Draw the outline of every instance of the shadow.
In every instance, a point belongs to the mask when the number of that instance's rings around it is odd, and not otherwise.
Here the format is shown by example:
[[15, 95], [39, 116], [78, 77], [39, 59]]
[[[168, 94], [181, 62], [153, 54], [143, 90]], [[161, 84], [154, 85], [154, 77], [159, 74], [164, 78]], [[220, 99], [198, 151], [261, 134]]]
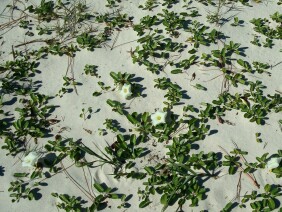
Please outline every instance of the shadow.
[[25, 87], [12, 79], [13, 80], [7, 80], [1, 79], [3, 83], [2, 84], [0, 91], [1, 94], [10, 94], [14, 93], [19, 92], [19, 94], [27, 94], [30, 89], [25, 88]]
[[35, 200], [38, 200], [42, 198], [42, 194], [39, 193], [40, 189], [39, 188], [35, 188], [30, 191], [33, 195]]
[[213, 135], [219, 132], [217, 131], [219, 130], [210, 130], [209, 134], [207, 135], [209, 136]]
[[43, 59], [47, 60], [48, 58], [48, 53], [44, 53], [41, 55], [41, 59]]
[[72, 88], [67, 88], [66, 91], [66, 93], [71, 93], [75, 90]]
[[11, 127], [13, 123], [13, 121], [16, 119], [13, 117], [11, 118], [6, 118], [2, 119], [0, 124], [1, 130], [0, 131], [3, 130], [5, 130]]
[[142, 94], [142, 92], [147, 88], [140, 84], [133, 84], [132, 89], [134, 96], [133, 94], [132, 98], [140, 96], [144, 98], [145, 96], [146, 98], [147, 94]]
[[44, 134], [43, 138], [49, 138], [54, 136], [54, 134], [50, 132], [52, 131], [49, 129], [44, 128], [43, 130], [42, 128], [42, 131]]
[[218, 32], [217, 37], [218, 39], [225, 40], [229, 38], [230, 38], [230, 37], [226, 35], [221, 32]]
[[99, 203], [99, 205], [97, 207], [97, 211], [99, 211], [103, 210], [107, 207], [107, 203], [105, 202], [101, 202], [103, 203]]
[[140, 77], [135, 77], [135, 74], [133, 74], [133, 78], [131, 79], [130, 80], [131, 83], [133, 83], [132, 87], [132, 91], [133, 95], [132, 98], [140, 96], [145, 97], [146, 97], [146, 95], [142, 95], [142, 93], [145, 89], [142, 84], [140, 84], [138, 83], [144, 80], [144, 78]]
[[10, 100], [2, 103], [4, 104], [1, 105], [6, 106], [4, 105], [8, 106], [13, 105], [16, 101], [17, 103], [17, 97], [14, 97]]
[[221, 158], [222, 159], [223, 154], [221, 152], [217, 152], [216, 155], [216, 156], [220, 162]]
[[239, 55], [244, 56], [246, 56], [245, 51], [245, 50], [249, 48], [247, 47], [241, 47], [239, 48], [238, 49], [239, 53], [240, 51]]
[[4, 176], [5, 170], [6, 169], [2, 166], [0, 166], [0, 176]]
[[149, 149], [145, 148], [143, 149], [144, 151], [140, 154], [139, 158], [143, 157], [147, 155], [151, 152]]
[[127, 202], [125, 203], [124, 203], [123, 207], [126, 208], [130, 208], [131, 206], [131, 204]]
[[34, 92], [37, 92], [42, 85], [42, 81], [36, 80], [38, 81], [33, 82], [32, 88]]
[[219, 23], [220, 26], [222, 26], [227, 23], [233, 18], [231, 16], [227, 18], [220, 18]]
[[44, 175], [46, 178], [51, 178], [52, 176], [49, 172], [45, 172]]
[[143, 81], [145, 79], [141, 77], [135, 77], [135, 76], [134, 74], [134, 78], [133, 78], [129, 81], [133, 82], [137, 82], [135, 83]]
[[273, 198], [273, 199], [275, 203], [275, 205], [277, 209], [279, 208], [282, 209], [280, 208], [281, 204], [279, 200], [275, 198]]
[[133, 194], [131, 194], [129, 195], [125, 198], [125, 201], [129, 201], [131, 198], [132, 200]]
[[55, 160], [57, 156], [56, 155], [55, 153], [49, 153], [44, 156], [44, 157], [39, 159], [39, 163], [42, 159], [43, 162], [45, 159], [50, 161]]
[[49, 186], [48, 185], [48, 183], [44, 182], [39, 182], [38, 184], [43, 187]]
[[184, 30], [189, 28], [189, 27], [192, 23], [192, 21], [190, 20], [186, 20], [184, 21], [183, 22], [183, 28]]
[[183, 100], [184, 99], [188, 99], [187, 100], [192, 98], [190, 97], [186, 94], [187, 92], [188, 91], [184, 90], [182, 91], [181, 92]]
[[[170, 110], [167, 111], [166, 123], [170, 125], [171, 126], [172, 126], [171, 124], [176, 121], [179, 117], [181, 115], [175, 114]], [[176, 129], [181, 125], [178, 123], [176, 123], [174, 127], [174, 130], [178, 130]]]
[[56, 110], [55, 109], [60, 107], [61, 106], [57, 106], [51, 105], [53, 106], [49, 109], [49, 113], [46, 115], [48, 116], [52, 115], [50, 114], [52, 113]]
[[242, 20], [240, 20], [238, 21], [239, 25], [239, 26], [243, 27], [243, 24], [246, 23]]
[[92, 113], [97, 113], [101, 111], [101, 109], [99, 108], [94, 112]]
[[195, 143], [191, 144], [191, 149], [195, 150], [199, 150], [200, 146], [197, 144], [193, 144]]
[[183, 102], [177, 102], [179, 103], [175, 103], [174, 106], [186, 104]]
[[[188, 10], [197, 9], [198, 9], [198, 8], [194, 6], [189, 7], [185, 5], [186, 6], [182, 6]], [[188, 4], [190, 6], [190, 5], [193, 1], [192, 0], [188, 2], [185, 3]]]
[[268, 117], [264, 117], [263, 119], [260, 119], [260, 123], [263, 127], [266, 123], [266, 120], [270, 120], [269, 119]]
[[[49, 153], [47, 154], [43, 157], [38, 160], [38, 162], [41, 162], [43, 167], [47, 168], [45, 167], [48, 167], [49, 168], [51, 163], [55, 161], [57, 157], [55, 153]], [[52, 176], [50, 174], [46, 172], [44, 175], [48, 178]]]
[[115, 128], [120, 132], [125, 133], [126, 131], [126, 129], [122, 128], [120, 124], [117, 120], [113, 119], [111, 121], [111, 127]]

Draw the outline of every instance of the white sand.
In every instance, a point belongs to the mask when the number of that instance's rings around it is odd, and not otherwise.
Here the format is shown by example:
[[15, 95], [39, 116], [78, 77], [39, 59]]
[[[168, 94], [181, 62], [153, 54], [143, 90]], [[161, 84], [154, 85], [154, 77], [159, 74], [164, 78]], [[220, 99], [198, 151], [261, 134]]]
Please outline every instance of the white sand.
[[[155, 75], [147, 71], [144, 66], [139, 66], [133, 63], [128, 51], [139, 44], [135, 41], [112, 49], [107, 48], [95, 49], [94, 53], [84, 49], [77, 53], [74, 62], [74, 73], [76, 81], [82, 83], [82, 87], [77, 85], [78, 95], [74, 92], [51, 100], [51, 104], [58, 106], [52, 114], [52, 118], [56, 118], [61, 121], [57, 124], [52, 126], [52, 134], [56, 135], [62, 127], [66, 127], [70, 130], [60, 133], [65, 138], [81, 139], [86, 146], [95, 149], [94, 143], [102, 149], [108, 144], [114, 141], [115, 135], [109, 131], [104, 137], [99, 135], [98, 128], [106, 128], [103, 124], [106, 118], [117, 119], [120, 123], [122, 128], [128, 129], [133, 127], [125, 117], [111, 111], [111, 107], [106, 104], [107, 99], [118, 100], [129, 106], [128, 112], [153, 112], [157, 108], [163, 108], [164, 91], [154, 88], [153, 79], [167, 77], [166, 73]], [[282, 114], [270, 113], [266, 125], [261, 126], [249, 122], [240, 111], [227, 112], [225, 119], [236, 125], [219, 124], [217, 120], [209, 120], [210, 130], [219, 130], [215, 134], [208, 136], [202, 141], [195, 142], [201, 147], [198, 151], [213, 152], [223, 151], [218, 146], [222, 146], [228, 151], [234, 150], [233, 140], [243, 150], [249, 153], [245, 158], [250, 162], [255, 162], [255, 157], [260, 156], [265, 153], [274, 154], [281, 148], [281, 132], [277, 121], [282, 119]], [[7, 212], [16, 212], [34, 211], [47, 212], [56, 211], [56, 199], [51, 196], [51, 192], [62, 193], [79, 196], [87, 200], [84, 194], [79, 191], [63, 173], [55, 176], [47, 180], [48, 186], [42, 187], [39, 192], [43, 196], [37, 201], [22, 200], [18, 203], [12, 203], [7, 190], [15, 172], [24, 172], [28, 170], [20, 165], [19, 158], [5, 157], [6, 151], [1, 150], [2, 160], [0, 166], [4, 167], [4, 172], [1, 181], [0, 194], [1, 200], [0, 211]], [[280, 8], [275, 1], [261, 4], [252, 3], [253, 7], [242, 6], [242, 10], [229, 13], [223, 17], [228, 17], [234, 14], [244, 21], [243, 27], [235, 27], [229, 26], [233, 21], [222, 26], [220, 30], [243, 47], [249, 47], [245, 50], [246, 56], [243, 60], [264, 62], [274, 65], [281, 61], [281, 41], [275, 40], [275, 45], [272, 49], [255, 46], [249, 43], [253, 38], [253, 27], [249, 20], [253, 18], [268, 17]], [[198, 66], [194, 65], [186, 72], [189, 74], [171, 75], [169, 69], [166, 71], [171, 80], [178, 83], [191, 99], [183, 101], [200, 109], [200, 102], [210, 102], [217, 97], [220, 92], [223, 76], [207, 81], [220, 74], [220, 70], [200, 71]], [[230, 201], [235, 197], [239, 174], [222, 176], [229, 171], [223, 167], [219, 179], [210, 179], [204, 184], [209, 191], [205, 200], [199, 202], [199, 207], [190, 208], [187, 202], [184, 207], [183, 211], [219, 211]], [[115, 180], [110, 174], [113, 170], [108, 166], [91, 170], [92, 180], [99, 182], [105, 182], [108, 186], [118, 188], [117, 193], [131, 194], [134, 196], [128, 201], [132, 206], [125, 211], [161, 211], [162, 206], [159, 201], [159, 196], [152, 197], [153, 203], [144, 209], [138, 209], [139, 201], [137, 191], [139, 187], [143, 188], [142, 181], [127, 179]], [[139, 97], [131, 101], [123, 100], [116, 91], [104, 93], [98, 97], [93, 97], [92, 92], [101, 90], [96, 82], [101, 81], [114, 88], [113, 80], [109, 75], [110, 71], [134, 73], [138, 77], [145, 78], [140, 82], [145, 88], [142, 94], [146, 94], [146, 97]], [[47, 59], [41, 59], [39, 69], [42, 73], [36, 75], [35, 79], [43, 82], [38, 92], [51, 96], [56, 95], [62, 86], [67, 67], [67, 56], [53, 56], [49, 55]], [[0, 57], [1, 61], [12, 59], [11, 50], [11, 45], [17, 45], [34, 38], [24, 36], [25, 30], [15, 26], [2, 35], [4, 43], [0, 50], [6, 52]], [[281, 81], [282, 77], [281, 63], [270, 70], [272, 76], [246, 74], [249, 80], [261, 80], [267, 86], [266, 93], [274, 94], [276, 89], [282, 91]], [[159, 13], [163, 7], [159, 6], [152, 12], [143, 11], [137, 7], [146, 1], [140, 0], [130, 0], [120, 4], [122, 8], [122, 12], [134, 17], [134, 23], [138, 23], [139, 19], [148, 14], [151, 15]], [[255, 171], [255, 176], [261, 187], [260, 192], [266, 184], [281, 184], [282, 180], [277, 178], [266, 169]], [[156, 148], [152, 146], [153, 140], [145, 144], [153, 152], [140, 160], [138, 158], [136, 167], [140, 169], [149, 164], [148, 160], [153, 154], [164, 155], [166, 151], [163, 144], [158, 144]], [[138, 39], [137, 33], [130, 28], [121, 30], [115, 46]], [[72, 167], [68, 170], [74, 179], [86, 187], [84, 176], [81, 168]], [[83, 69], [86, 64], [97, 65], [100, 79], [85, 75]], [[242, 175], [242, 188], [241, 195], [256, 189], [249, 179]], [[79, 117], [82, 108], [92, 107], [93, 111], [100, 110], [93, 114], [91, 118], [85, 121]], [[90, 8], [94, 6], [96, 12], [104, 12], [110, 9], [104, 7], [104, 1], [88, 1]], [[206, 9], [201, 4], [195, 3], [202, 16], [195, 19], [206, 24]], [[119, 201], [109, 201], [111, 208], [107, 208], [103, 211], [120, 211], [116, 207]], [[198, 90], [191, 86], [199, 83], [208, 88], [207, 92]], [[255, 132], [260, 132], [263, 143], [259, 144], [255, 139]], [[201, 46], [200, 51], [207, 52], [218, 47], [214, 46], [209, 47]], [[188, 38], [189, 33], [183, 32], [178, 40], [183, 42]], [[22, 105], [18, 104], [10, 106], [4, 106], [4, 110], [9, 110], [13, 113], [14, 108]], [[183, 104], [172, 109], [175, 113], [181, 115]], [[47, 141], [55, 138], [39, 139], [39, 146], [43, 146]], [[0, 11], [4, 9], [9, 0], [1, 0]], [[182, 1], [174, 7], [176, 12], [184, 5]], [[191, 76], [193, 72], [197, 73], [196, 79], [190, 83]], [[177, 208], [177, 204], [171, 207], [166, 211], [173, 211]], [[250, 211], [250, 208], [243, 210], [238, 207], [233, 211]], [[0, 18], [0, 24], [7, 22], [9, 19]], [[231, 86], [230, 92], [234, 94], [238, 90]], [[66, 166], [72, 162], [67, 159], [63, 161]], [[5, 95], [5, 102], [14, 97]], [[29, 45], [37, 49], [40, 44]], [[87, 133], [84, 129], [92, 130], [93, 134]], [[91, 177], [87, 172], [87, 178], [90, 183]], [[109, 41], [107, 45], [111, 46], [113, 41]], [[181, 58], [186, 58], [184, 53]], [[151, 161], [152, 165], [157, 162]], [[9, 15], [8, 11], [3, 13]]]

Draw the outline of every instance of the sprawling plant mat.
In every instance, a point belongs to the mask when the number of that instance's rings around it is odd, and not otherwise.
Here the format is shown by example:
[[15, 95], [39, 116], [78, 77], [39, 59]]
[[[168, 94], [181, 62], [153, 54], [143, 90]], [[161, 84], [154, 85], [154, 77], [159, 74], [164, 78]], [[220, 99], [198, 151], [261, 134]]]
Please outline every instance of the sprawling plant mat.
[[282, 140], [282, 0], [67, 0], [2, 0], [0, 6], [0, 121], [1, 161], [0, 166], [1, 188], [1, 200], [0, 211], [11, 212], [39, 211], [43, 212], [58, 211], [212, 211], [282, 211]]

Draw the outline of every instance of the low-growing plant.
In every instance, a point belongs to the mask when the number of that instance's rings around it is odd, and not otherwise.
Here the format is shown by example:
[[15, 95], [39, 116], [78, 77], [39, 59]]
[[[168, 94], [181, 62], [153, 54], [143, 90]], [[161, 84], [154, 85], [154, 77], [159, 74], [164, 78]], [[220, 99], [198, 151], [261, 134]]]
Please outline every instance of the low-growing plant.
[[239, 20], [239, 18], [238, 17], [234, 17], [234, 22], [230, 25], [235, 27], [236, 26], [244, 26], [242, 24], [245, 22], [243, 20]]
[[[149, 196], [157, 193], [161, 195], [160, 201], [163, 206], [163, 211], [167, 209], [169, 206], [174, 205], [177, 201], [178, 205], [178, 209], [182, 210], [182, 207], [187, 200], [191, 201], [190, 207], [194, 207], [198, 205], [199, 201], [204, 199], [207, 191], [199, 182], [198, 179], [205, 176], [211, 177], [216, 176], [208, 170], [215, 170], [218, 166], [217, 159], [215, 153], [211, 153], [205, 154], [202, 152], [198, 154], [194, 154], [190, 155], [186, 153], [191, 150], [191, 145], [187, 141], [174, 138], [172, 145], [168, 145], [169, 152], [166, 154], [170, 156], [166, 160], [166, 164], [158, 164], [155, 166], [147, 166], [145, 169], [149, 176], [148, 181], [144, 183], [145, 189], [138, 192], [142, 195], [142, 201], [138, 206], [142, 208], [151, 203]], [[199, 173], [193, 170], [204, 170], [204, 173]]]
[[[76, 86], [81, 86], [82, 84], [83, 83], [76, 82], [74, 78], [66, 76], [64, 76], [63, 79], [64, 81], [63, 86], [59, 91], [57, 95], [58, 96], [62, 98], [64, 94], [73, 92], [75, 90], [76, 94], [77, 92]], [[73, 86], [73, 88], [70, 88], [70, 86]]]
[[56, 198], [60, 199], [60, 202], [56, 203], [56, 207], [62, 210], [69, 211], [82, 211], [86, 209], [81, 206], [86, 202], [82, 200], [81, 199], [81, 198], [73, 196], [69, 196], [68, 194], [65, 194], [51, 193], [52, 196]]
[[178, 31], [178, 29], [184, 29], [185, 15], [186, 14], [182, 13], [179, 16], [178, 14], [174, 12], [170, 12], [166, 9], [163, 9], [161, 14], [160, 12], [158, 15], [158, 16], [162, 17], [161, 21], [164, 26], [165, 26], [165, 30], [171, 35], [175, 37], [177, 37], [181, 34]]
[[253, 43], [252, 44], [257, 46], [261, 46], [261, 44], [258, 36], [254, 35], [254, 37], [252, 41], [249, 43]]
[[92, 107], [88, 107], [87, 110], [84, 108], [83, 107], [82, 111], [80, 115], [79, 114], [80, 118], [83, 118], [85, 122], [86, 119], [90, 119], [93, 112]]
[[143, 4], [145, 5], [141, 5], [138, 7], [144, 9], [142, 10], [147, 10], [151, 11], [155, 8], [158, 7], [158, 1], [156, 0], [145, 0], [147, 1]]
[[246, 207], [245, 204], [251, 200], [250, 205], [254, 212], [255, 211], [261, 211], [263, 210], [272, 211], [278, 208], [280, 204], [277, 198], [278, 197], [282, 195], [280, 186], [266, 184], [264, 187], [264, 191], [263, 193], [259, 193], [256, 191], [254, 191], [250, 194], [245, 194], [242, 200], [242, 204], [240, 206], [241, 208], [245, 208]]
[[[241, 175], [245, 175], [258, 190], [259, 185], [254, 176], [257, 170], [268, 171], [270, 176], [282, 178], [281, 158], [282, 150], [272, 155], [268, 153], [255, 157], [255, 161], [249, 162], [244, 158], [248, 153], [237, 146], [230, 153], [221, 148], [225, 154], [221, 159], [221, 152], [204, 152], [201, 144], [207, 135], [211, 136], [217, 132], [210, 127], [222, 124], [236, 125], [227, 119], [230, 111], [234, 112], [259, 125], [267, 124], [270, 113], [280, 113], [282, 109], [281, 91], [275, 90], [276, 94], [263, 90], [267, 87], [260, 81], [249, 81], [258, 74], [271, 76], [272, 68], [280, 64], [271, 65], [262, 61], [251, 61], [246, 59], [245, 46], [235, 42], [223, 33], [223, 28], [199, 22], [197, 17], [206, 15], [207, 22], [220, 26], [233, 19], [232, 27], [243, 26], [244, 21], [235, 16], [224, 16], [229, 12], [244, 6], [251, 6], [250, 0], [221, 0], [217, 1], [205, 0], [188, 1], [170, 0], [146, 0], [138, 7], [144, 10], [159, 10], [155, 15], [142, 14], [140, 20], [133, 23], [133, 18], [122, 12], [121, 0], [108, 0], [104, 2], [108, 12], [94, 12], [92, 5], [83, 0], [73, 1], [51, 1], [43, 0], [36, 4], [28, 2], [13, 1], [8, 7], [12, 21], [0, 25], [0, 30], [7, 29], [12, 30], [18, 26], [29, 39], [12, 47], [12, 51], [7, 53], [1, 51], [0, 56], [4, 61], [0, 66], [0, 135], [3, 140], [2, 149], [6, 150], [10, 155], [18, 157], [20, 153], [26, 153], [22, 165], [31, 147], [41, 142], [41, 138], [53, 137], [50, 131], [58, 133], [46, 143], [40, 153], [45, 156], [31, 165], [32, 172], [18, 172], [12, 175], [18, 179], [11, 182], [8, 191], [14, 203], [23, 199], [37, 200], [39, 186], [45, 186], [44, 181], [58, 174], [65, 173], [67, 177], [88, 199], [89, 205], [85, 206], [86, 201], [75, 195], [51, 193], [58, 200], [56, 208], [67, 211], [94, 211], [113, 206], [107, 203], [113, 198], [122, 201], [117, 208], [125, 210], [131, 205], [126, 202], [131, 198], [123, 194], [115, 193], [116, 188], [111, 188], [103, 183], [88, 183], [85, 170], [91, 175], [93, 169], [106, 165], [110, 166], [113, 172], [108, 175], [118, 179], [129, 178], [143, 181], [138, 191], [140, 199], [139, 207], [143, 208], [151, 204], [153, 195], [159, 195], [162, 210], [169, 210], [170, 206], [177, 204], [177, 211], [183, 211], [185, 203], [194, 208], [207, 197], [209, 189], [205, 183], [212, 178], [219, 178], [220, 169], [227, 167], [229, 175], [240, 174], [236, 198], [243, 197], [240, 207], [244, 208], [248, 202], [254, 211], [271, 211], [280, 208], [281, 185], [266, 185], [263, 192], [254, 191], [241, 196]], [[41, 73], [38, 69], [41, 59], [46, 59], [50, 56], [67, 56], [69, 60], [67, 73], [63, 78], [63, 87], [55, 98], [61, 97], [66, 93], [77, 92], [76, 86], [83, 85], [74, 79], [73, 64], [74, 59], [81, 49], [99, 53], [97, 48], [107, 48], [109, 55], [124, 44], [129, 45], [135, 42], [129, 52], [133, 62], [155, 74], [163, 73], [168, 77], [162, 77], [153, 80], [154, 87], [165, 92], [163, 100], [156, 103], [163, 103], [163, 107], [149, 113], [144, 108], [140, 111], [127, 107], [125, 103], [110, 99], [105, 100], [113, 111], [123, 116], [119, 122], [111, 116], [102, 121], [105, 129], [98, 129], [98, 134], [114, 137], [110, 144], [106, 139], [102, 151], [94, 141], [94, 148], [84, 144], [81, 140], [74, 140], [61, 133], [71, 128], [60, 126], [53, 126], [61, 120], [50, 117], [55, 107], [48, 103], [51, 98], [38, 92], [42, 83], [35, 78]], [[189, 84], [197, 89], [205, 91], [211, 87], [194, 81], [201, 77], [195, 64], [213, 68], [220, 72], [213, 80], [222, 75], [223, 79], [219, 97], [210, 102], [204, 101], [198, 109], [195, 104], [185, 101], [189, 98], [182, 84], [170, 80], [178, 79], [175, 74], [186, 73], [191, 79]], [[262, 34], [263, 43], [257, 34], [250, 43], [271, 49], [281, 37], [281, 13], [275, 12], [268, 18], [254, 18], [250, 21], [257, 33]], [[137, 77], [132, 71], [124, 72], [113, 71], [109, 73], [117, 89], [126, 102], [127, 97], [139, 97], [144, 89], [141, 82], [144, 78]], [[82, 170], [88, 189], [83, 188], [67, 171], [70, 167]], [[122, 30], [132, 28], [137, 34], [137, 39], [116, 45], [122, 35], [131, 35]], [[115, 89], [101, 81], [97, 81], [98, 89], [92, 93], [96, 97]], [[98, 73], [98, 66], [86, 64], [83, 71], [85, 75], [101, 78]], [[92, 107], [83, 108], [79, 116], [85, 120], [91, 118]], [[256, 143], [267, 143], [260, 133], [255, 133], [255, 141], [249, 144], [262, 146]], [[239, 204], [232, 199], [221, 211], [230, 211]], [[133, 125], [123, 130], [124, 118]], [[7, 96], [16, 98], [6, 102], [1, 102]], [[71, 163], [68, 167], [64, 167], [64, 159]], [[278, 119], [278, 127], [282, 129], [282, 121]], [[92, 129], [82, 129], [92, 135]], [[200, 96], [193, 96], [192, 89], [191, 98], [200, 99]], [[9, 53], [13, 59], [5, 60]], [[198, 8], [198, 3], [203, 4], [203, 8]], [[210, 11], [202, 12], [207, 6]], [[15, 18], [15, 11], [21, 15]], [[179, 108], [184, 114], [178, 115]], [[212, 120], [217, 120], [219, 124], [214, 124]], [[128, 95], [123, 95], [124, 88]], [[72, 76], [67, 75], [70, 69]], [[94, 99], [100, 101], [103, 97]], [[164, 151], [158, 151], [160, 146]], [[183, 35], [187, 37], [185, 43]], [[231, 85], [235, 87], [229, 91]]]
[[266, 40], [267, 41], [263, 42], [263, 47], [273, 48], [272, 47], [274, 46], [273, 41], [272, 39], [266, 38]]
[[91, 65], [87, 64], [88, 65], [85, 65], [84, 71], [86, 75], [95, 76], [96, 78], [100, 78], [100, 77], [97, 72], [98, 72], [97, 68], [99, 67], [95, 65]]

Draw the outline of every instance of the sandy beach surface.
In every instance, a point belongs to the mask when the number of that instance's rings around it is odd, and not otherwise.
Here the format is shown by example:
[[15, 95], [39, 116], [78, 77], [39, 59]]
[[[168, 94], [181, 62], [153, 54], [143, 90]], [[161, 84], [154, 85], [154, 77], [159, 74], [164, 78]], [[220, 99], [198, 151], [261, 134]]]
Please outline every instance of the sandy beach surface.
[[[47, 21], [38, 19], [40, 12], [29, 12], [27, 8], [31, 5], [35, 8], [43, 2], [34, 0], [30, 1], [1, 0], [0, 7], [0, 68], [0, 85], [1, 105], [0, 121], [5, 124], [0, 135], [1, 146], [6, 146], [9, 135], [19, 133], [13, 124], [22, 117], [18, 109], [27, 105], [20, 99], [30, 99], [30, 94], [21, 94], [9, 80], [16, 70], [9, 68], [6, 62], [21, 59], [38, 63], [35, 74], [14, 78], [14, 83], [18, 80], [21, 88], [52, 97], [45, 105], [54, 105], [49, 116], [41, 119], [49, 122], [45, 127], [48, 132], [41, 136], [17, 135], [20, 151], [9, 155], [9, 149], [1, 148], [0, 179], [1, 212], [15, 212], [38, 211], [42, 212], [65, 211], [56, 206], [63, 202], [50, 193], [66, 194], [82, 199], [83, 208], [90, 207], [99, 192], [93, 187], [93, 183], [101, 183], [115, 189], [114, 193], [127, 195], [126, 207], [116, 208], [123, 202], [118, 199], [105, 198], [106, 205], [101, 211], [162, 211], [164, 204], [160, 200], [162, 194], [149, 195], [150, 203], [146, 208], [139, 208], [143, 196], [137, 192], [145, 189], [149, 174], [146, 167], [154, 167], [158, 164], [177, 164], [168, 160], [170, 151], [167, 145], [173, 145], [173, 138], [181, 138], [182, 134], [192, 149], [184, 157], [190, 157], [194, 154], [214, 152], [218, 156], [216, 168], [211, 168], [212, 176], [202, 177], [203, 170], [197, 165], [189, 167], [188, 175], [197, 172], [196, 182], [205, 188], [206, 192], [195, 207], [191, 207], [191, 199], [187, 199], [183, 207], [179, 207], [178, 202], [168, 206], [167, 211], [216, 211], [222, 211], [228, 203], [232, 203], [232, 208], [225, 211], [255, 211], [250, 204], [256, 200], [249, 200], [243, 209], [239, 207], [245, 195], [253, 192], [264, 193], [266, 184], [282, 189], [282, 162], [272, 173], [266, 164], [272, 158], [282, 158], [282, 145], [281, 141], [282, 125], [282, 82], [282, 47], [281, 34], [272, 39], [274, 46], [264, 48], [267, 36], [255, 31], [251, 19], [266, 18], [270, 20], [266, 25], [278, 30], [282, 22], [282, 5], [275, 1], [249, 1], [250, 7], [239, 2], [229, 3], [222, 1], [211, 1], [216, 4], [204, 6], [204, 1], [153, 1], [157, 7], [150, 9], [139, 8], [148, 1], [142, 0], [129, 0], [113, 1], [117, 6], [106, 6], [110, 1], [103, 0], [71, 1], [65, 7], [70, 8], [80, 2], [87, 6], [87, 10], [94, 18], [73, 24], [65, 25], [66, 29], [74, 28], [61, 37], [56, 30], [49, 34], [38, 35], [39, 29], [52, 29], [64, 26], [63, 18]], [[124, 156], [132, 148], [143, 147], [143, 155], [126, 159], [120, 168], [120, 173], [138, 172], [148, 174], [142, 179], [127, 178], [123, 175], [118, 179], [113, 175], [115, 167], [109, 164], [99, 166], [98, 158], [80, 149], [82, 156], [79, 161], [95, 162], [91, 165], [80, 167], [74, 165], [75, 157], [67, 151], [47, 150], [45, 145], [50, 141], [66, 141], [65, 146], [71, 146], [71, 140], [82, 147], [86, 146], [97, 154], [102, 155], [106, 146], [118, 152], [112, 145], [118, 141], [118, 134], [141, 136], [136, 126], [129, 121], [125, 114], [148, 112], [149, 116], [157, 110], [168, 110], [165, 123], [151, 127], [145, 141], [126, 150]], [[246, 97], [246, 93], [250, 92], [250, 83], [240, 84], [236, 88], [225, 76], [233, 76], [239, 72], [250, 82], [261, 81], [265, 87], [261, 96], [268, 98], [276, 94], [278, 100], [272, 108], [267, 109], [262, 123], [251, 122], [241, 109], [231, 109], [201, 117], [201, 111], [205, 111], [207, 103], [216, 106], [213, 102], [224, 92], [241, 95], [239, 100], [250, 108], [254, 105], [265, 108], [256, 97]], [[170, 54], [168, 58], [164, 58], [150, 55], [147, 49], [148, 61], [161, 66], [160, 73], [152, 73], [147, 66], [134, 61], [134, 55], [140, 59], [139, 51], [149, 44], [141, 43], [140, 38], [155, 33], [183, 45], [182, 50], [162, 51]], [[204, 66], [211, 61], [204, 59], [203, 54], [212, 54], [216, 49], [220, 51], [231, 42], [240, 44], [238, 54], [233, 53], [222, 66]], [[67, 46], [77, 46], [80, 50], [73, 55], [69, 54], [58, 55], [49, 51], [46, 55], [23, 57], [29, 53], [51, 45], [51, 38]], [[21, 198], [13, 203], [10, 195], [17, 192], [8, 191], [13, 181], [23, 180], [28, 187], [39, 181], [45, 183], [33, 187], [34, 199]], [[123, 84], [115, 84], [114, 79], [110, 76], [110, 72], [134, 74], [132, 88], [133, 93], [129, 99], [122, 98], [120, 89]], [[200, 35], [200, 29], [195, 27], [196, 21], [206, 26], [206, 34], [214, 29], [226, 35], [212, 43], [205, 34], [208, 44], [195, 46], [194, 28]], [[166, 96], [169, 92], [169, 86], [160, 89], [155, 85], [158, 78], [166, 78], [180, 87], [179, 101], [170, 108], [163, 102], [171, 102]], [[96, 39], [99, 33], [105, 33], [105, 27], [109, 27], [107, 39], [91, 49], [78, 43], [77, 37], [89, 29]], [[236, 154], [239, 163], [234, 174], [229, 174], [229, 167], [221, 164], [234, 148], [249, 153], [245, 155]], [[167, 19], [179, 16], [184, 18], [174, 34], [169, 34], [167, 27], [163, 25], [166, 11], [176, 13]], [[111, 27], [109, 23], [114, 23], [114, 18], [107, 23], [98, 23], [95, 17], [104, 14], [109, 14], [116, 18], [120, 14], [127, 14], [126, 21], [119, 20], [123, 25]], [[250, 63], [254, 71], [253, 61], [269, 64], [267, 72], [247, 71], [238, 63], [239, 58]], [[157, 16], [160, 20], [149, 29], [143, 26], [144, 34], [139, 36], [135, 28], [146, 16]], [[27, 153], [35, 148], [40, 155], [36, 167], [23, 167], [22, 162]], [[195, 130], [178, 121], [194, 119], [208, 127], [204, 135], [193, 141], [202, 131], [198, 125]], [[65, 157], [56, 165], [59, 169], [58, 173], [52, 172], [46, 163], [65, 153]], [[113, 110], [107, 100], [119, 101], [123, 106], [124, 116]], [[256, 159], [266, 153], [263, 166], [244, 172], [250, 163], [260, 162]], [[187, 67], [177, 67], [177, 63], [193, 56], [197, 56], [197, 60]], [[84, 71], [86, 65], [96, 65], [96, 72], [92, 76]], [[275, 211], [281, 211], [282, 195], [275, 198]], [[31, 179], [29, 173], [39, 170], [42, 175]], [[275, 12], [280, 13], [279, 23], [270, 18]], [[217, 18], [213, 23], [209, 23], [207, 16], [217, 14]], [[260, 40], [261, 46], [251, 44], [255, 36]], [[15, 173], [28, 173], [26, 177], [21, 178], [15, 177]], [[189, 105], [196, 109], [195, 112], [182, 110]], [[186, 176], [175, 172], [172, 167], [170, 176]], [[135, 162], [133, 168], [125, 169], [126, 163]], [[167, 172], [163, 170], [152, 175], [165, 176]], [[238, 17], [240, 24], [233, 27], [234, 17]], [[5, 78], [9, 81], [10, 91], [5, 86]], [[92, 110], [84, 116], [80, 115], [89, 108]], [[158, 140], [161, 135], [169, 135], [162, 141]], [[173, 69], [178, 69], [183, 73], [173, 74]], [[70, 84], [65, 84], [64, 77], [68, 77]], [[199, 13], [195, 17], [191, 16], [194, 10]], [[20, 27], [26, 20], [28, 27]], [[73, 11], [61, 9], [69, 14]], [[61, 88], [70, 89], [64, 93]], [[59, 1], [53, 1], [56, 6]], [[159, 132], [159, 137], [153, 134]], [[98, 92], [97, 97], [92, 94]], [[226, 67], [227, 73], [222, 70]], [[222, 57], [217, 60], [222, 62]]]

